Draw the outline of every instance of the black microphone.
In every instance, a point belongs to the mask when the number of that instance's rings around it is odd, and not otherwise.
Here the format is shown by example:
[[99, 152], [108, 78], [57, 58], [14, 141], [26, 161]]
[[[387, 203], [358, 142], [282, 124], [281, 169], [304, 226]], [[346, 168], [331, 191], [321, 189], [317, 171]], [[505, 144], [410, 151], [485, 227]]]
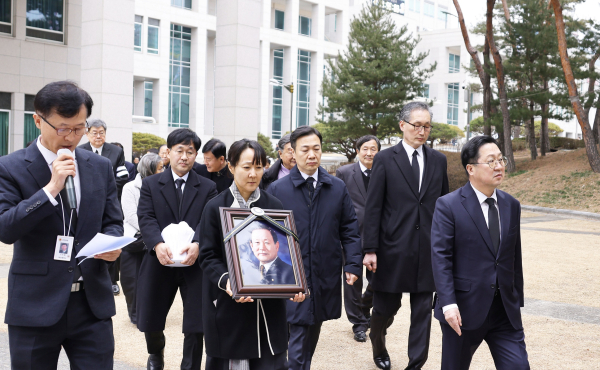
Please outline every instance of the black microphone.
[[[68, 176], [65, 181], [65, 188], [67, 196], [67, 202], [70, 209], [77, 209], [77, 201], [75, 188], [74, 181], [72, 176]], [[57, 151], [57, 155], [66, 154], [74, 158], [73, 154], [70, 150], [62, 148]]]

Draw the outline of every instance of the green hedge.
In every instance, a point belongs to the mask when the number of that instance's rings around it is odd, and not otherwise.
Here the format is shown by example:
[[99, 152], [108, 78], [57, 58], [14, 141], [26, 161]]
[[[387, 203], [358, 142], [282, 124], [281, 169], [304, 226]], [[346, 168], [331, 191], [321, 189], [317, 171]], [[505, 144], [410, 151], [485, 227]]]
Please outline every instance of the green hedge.
[[[585, 147], [585, 141], [581, 140], [574, 139], [562, 137], [550, 137], [550, 149], [577, 149]], [[521, 150], [529, 149], [526, 138], [518, 138], [512, 140], [513, 146], [513, 151]], [[540, 145], [539, 138], [536, 138], [536, 145], [539, 149]]]

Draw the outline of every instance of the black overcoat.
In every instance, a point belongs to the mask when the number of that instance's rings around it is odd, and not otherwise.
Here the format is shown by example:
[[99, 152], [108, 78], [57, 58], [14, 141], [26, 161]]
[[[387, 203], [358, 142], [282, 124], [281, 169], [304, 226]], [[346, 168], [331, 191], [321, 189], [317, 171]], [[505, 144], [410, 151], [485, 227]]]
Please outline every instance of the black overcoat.
[[[360, 234], [354, 207], [344, 182], [328, 174], [321, 166], [318, 170], [318, 180], [312, 202], [310, 201], [306, 182], [296, 166], [290, 170], [290, 175], [271, 184], [267, 191], [282, 201], [284, 209], [293, 211], [303, 257], [303, 261], [310, 294], [300, 305], [289, 302], [287, 307], [288, 323], [299, 325], [312, 325], [318, 322], [339, 318], [341, 314], [342, 266], [344, 271], [362, 277], [362, 258]], [[343, 262], [343, 254], [345, 258], [345, 266]]]
[[363, 249], [365, 253], [373, 252], [377, 253], [377, 269], [372, 278], [371, 285], [375, 291], [395, 293], [435, 292], [431, 261], [431, 225], [436, 202], [439, 197], [448, 193], [447, 160], [444, 155], [423, 145], [425, 167], [420, 191], [414, 186], [412, 168], [406, 151], [401, 142], [396, 146], [383, 150], [375, 156], [367, 196], [367, 207], [365, 212]]
[[[201, 245], [199, 258], [204, 275], [203, 288], [203, 316], [206, 352], [208, 356], [227, 359], [251, 359], [261, 357], [263, 353], [270, 353], [269, 339], [274, 354], [282, 353], [288, 349], [288, 327], [287, 329], [285, 299], [258, 299], [250, 303], [237, 303], [224, 290], [228, 277], [228, 271], [219, 207], [231, 207], [234, 202], [234, 198], [230, 190], [225, 190], [207, 204], [199, 227], [201, 238]], [[259, 199], [251, 206], [266, 209], [282, 209], [281, 201], [261, 190]], [[265, 316], [268, 329], [268, 338], [266, 333]]]
[[[143, 258], [138, 277], [137, 300], [137, 327], [144, 332], [160, 331], [164, 329], [167, 315], [181, 281], [178, 274], [183, 274], [186, 287], [182, 294], [184, 304], [183, 333], [195, 333], [202, 332], [202, 273], [198, 260], [190, 267], [164, 267], [158, 260], [154, 248], [158, 243], [164, 242], [161, 233], [165, 227], [184, 221], [193, 229], [197, 230], [203, 210], [208, 201], [217, 195], [215, 183], [190, 171], [184, 189], [182, 205], [182, 218], [179, 217], [177, 197], [172, 171], [169, 169], [162, 173], [144, 178], [140, 192], [138, 207], [138, 220], [141, 234], [148, 251]], [[192, 241], [199, 241], [198, 230]]]

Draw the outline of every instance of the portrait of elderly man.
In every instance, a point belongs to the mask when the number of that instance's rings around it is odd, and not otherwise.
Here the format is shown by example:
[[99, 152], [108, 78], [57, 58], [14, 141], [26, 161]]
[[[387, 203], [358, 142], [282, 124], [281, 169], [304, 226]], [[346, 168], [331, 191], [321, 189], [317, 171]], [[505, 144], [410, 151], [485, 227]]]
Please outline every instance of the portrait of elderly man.
[[261, 285], [296, 284], [293, 267], [279, 258], [278, 256], [280, 245], [279, 239], [277, 234], [272, 228], [258, 223], [252, 230], [249, 242], [254, 256], [259, 261], [242, 260], [242, 268], [245, 285]]

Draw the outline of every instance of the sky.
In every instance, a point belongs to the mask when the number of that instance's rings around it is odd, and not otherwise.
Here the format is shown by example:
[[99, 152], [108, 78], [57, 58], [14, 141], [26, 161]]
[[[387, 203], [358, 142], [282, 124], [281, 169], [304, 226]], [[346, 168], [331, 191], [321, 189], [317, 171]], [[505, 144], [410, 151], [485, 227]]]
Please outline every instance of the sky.
[[[458, 0], [469, 29], [475, 24], [485, 18], [487, 0]], [[595, 16], [600, 20], [600, 1], [596, 0], [587, 0], [583, 3], [576, 6], [576, 13], [579, 18], [590, 18], [590, 15]], [[449, 1], [449, 6], [453, 8], [454, 7], [452, 1]], [[497, 0], [497, 4], [501, 1]]]

